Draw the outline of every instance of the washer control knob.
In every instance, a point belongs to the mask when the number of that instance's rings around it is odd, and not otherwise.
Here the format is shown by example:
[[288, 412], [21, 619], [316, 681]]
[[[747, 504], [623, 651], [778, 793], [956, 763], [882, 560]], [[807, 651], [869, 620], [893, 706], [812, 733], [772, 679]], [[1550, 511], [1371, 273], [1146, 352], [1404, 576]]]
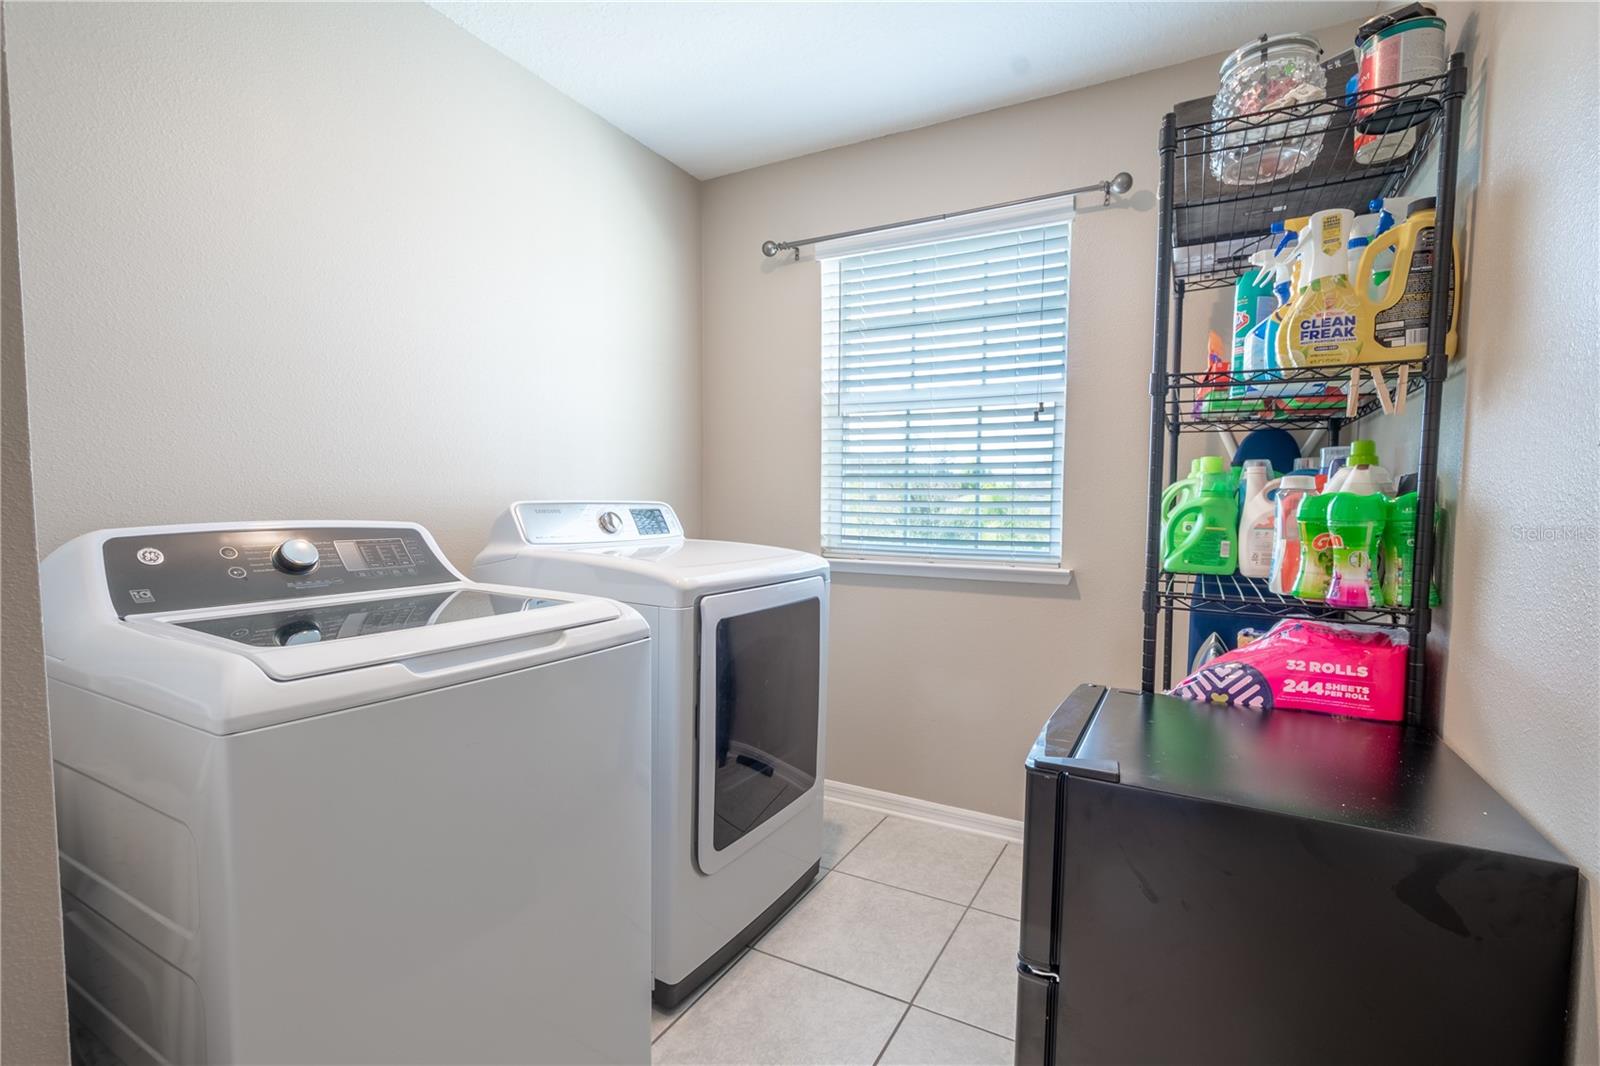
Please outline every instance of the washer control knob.
[[598, 523], [601, 530], [608, 534], [616, 534], [622, 529], [623, 523], [621, 516], [613, 511], [606, 511], [599, 516]]
[[310, 540], [302, 538], [291, 538], [279, 544], [273, 555], [273, 563], [281, 571], [291, 574], [299, 574], [308, 572], [316, 567], [321, 558], [316, 547]]
[[295, 619], [284, 624], [274, 633], [279, 646], [292, 646], [318, 642], [322, 639], [321, 631], [314, 621], [307, 619]]

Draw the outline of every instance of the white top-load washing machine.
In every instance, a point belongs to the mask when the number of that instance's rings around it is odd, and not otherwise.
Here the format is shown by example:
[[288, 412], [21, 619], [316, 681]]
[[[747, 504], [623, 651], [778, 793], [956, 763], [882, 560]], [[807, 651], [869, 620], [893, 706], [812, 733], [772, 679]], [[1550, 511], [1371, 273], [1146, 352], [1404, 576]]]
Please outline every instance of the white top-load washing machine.
[[49, 555], [41, 572], [71, 1013], [125, 1062], [647, 1062], [649, 949], [649, 652], [647, 624], [627, 606], [601, 599], [467, 583], [420, 525], [374, 522], [293, 522], [116, 529], [81, 536]]
[[781, 548], [685, 538], [676, 514], [665, 503], [528, 501], [514, 504], [499, 518], [473, 570], [479, 580], [604, 595], [629, 603], [649, 621], [654, 647], [654, 967], [656, 1003], [674, 1006], [769, 926], [810, 884], [820, 861], [829, 567], [819, 556]]

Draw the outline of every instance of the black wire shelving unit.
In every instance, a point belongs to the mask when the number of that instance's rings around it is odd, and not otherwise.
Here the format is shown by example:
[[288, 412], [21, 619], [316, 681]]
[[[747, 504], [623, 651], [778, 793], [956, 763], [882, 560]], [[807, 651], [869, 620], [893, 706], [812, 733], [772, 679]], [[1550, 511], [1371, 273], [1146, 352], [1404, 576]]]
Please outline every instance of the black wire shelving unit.
[[[1363, 165], [1354, 158], [1357, 118], [1351, 98], [1339, 95], [1222, 120], [1211, 118], [1211, 98], [1180, 104], [1164, 118], [1160, 136], [1157, 277], [1152, 365], [1149, 485], [1144, 584], [1141, 688], [1155, 692], [1159, 663], [1162, 690], [1171, 688], [1175, 613], [1197, 611], [1274, 618], [1306, 617], [1404, 627], [1409, 637], [1404, 721], [1420, 726], [1427, 692], [1426, 641], [1432, 622], [1426, 595], [1435, 569], [1434, 523], [1419, 519], [1412, 566], [1413, 606], [1342, 610], [1269, 592], [1263, 580], [1167, 573], [1159, 565], [1160, 499], [1164, 487], [1177, 478], [1180, 434], [1225, 430], [1326, 428], [1333, 444], [1350, 425], [1384, 410], [1371, 375], [1380, 373], [1395, 401], [1421, 405], [1417, 514], [1431, 517], [1435, 506], [1441, 390], [1447, 367], [1445, 328], [1433, 328], [1424, 359], [1285, 370], [1272, 377], [1265, 403], [1215, 411], [1199, 403], [1201, 389], [1217, 384], [1183, 368], [1182, 323], [1184, 299], [1188, 293], [1232, 287], [1254, 252], [1270, 246], [1272, 222], [1339, 207], [1363, 213], [1369, 200], [1396, 194], [1432, 155], [1437, 158], [1436, 244], [1430, 321], [1445, 324], [1449, 311], [1462, 102], [1467, 84], [1464, 57], [1457, 53], [1441, 76], [1370, 90], [1371, 98], [1421, 114], [1414, 147], [1390, 160]], [[1256, 170], [1233, 175], [1246, 183], [1225, 183], [1212, 172], [1215, 154], [1253, 148]], [[1345, 397], [1318, 409], [1279, 401], [1318, 383], [1343, 391]], [[1276, 179], [1265, 168], [1314, 142], [1320, 144], [1314, 163]], [[1328, 64], [1328, 84], [1342, 87], [1355, 68], [1343, 57]], [[1352, 370], [1359, 370], [1359, 387], [1349, 396]]]

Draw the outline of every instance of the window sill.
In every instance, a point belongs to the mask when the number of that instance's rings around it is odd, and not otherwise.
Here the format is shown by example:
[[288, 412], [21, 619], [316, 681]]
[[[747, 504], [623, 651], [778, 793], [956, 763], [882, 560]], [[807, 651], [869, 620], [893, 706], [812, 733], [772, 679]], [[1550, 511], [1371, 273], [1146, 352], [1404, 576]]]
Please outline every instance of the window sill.
[[828, 556], [831, 571], [839, 573], [996, 582], [1066, 586], [1072, 584], [1074, 571], [1069, 568], [1018, 564], [939, 562], [927, 560], [878, 559]]

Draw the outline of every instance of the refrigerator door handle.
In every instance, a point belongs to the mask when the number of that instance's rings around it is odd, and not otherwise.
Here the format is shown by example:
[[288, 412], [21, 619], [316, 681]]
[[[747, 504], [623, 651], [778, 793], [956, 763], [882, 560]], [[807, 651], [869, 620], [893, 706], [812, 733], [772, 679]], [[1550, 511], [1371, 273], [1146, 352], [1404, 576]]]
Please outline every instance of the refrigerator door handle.
[[1060, 979], [1056, 973], [1035, 967], [1019, 957], [1017, 968], [1019, 974], [1034, 977], [1051, 982], [1056, 982]]
[[1015, 1066], [1052, 1066], [1054, 1059], [1054, 1040], [1053, 1025], [1058, 985], [1056, 975], [1040, 971], [1024, 962], [1018, 961], [1018, 990], [1014, 1053]]

